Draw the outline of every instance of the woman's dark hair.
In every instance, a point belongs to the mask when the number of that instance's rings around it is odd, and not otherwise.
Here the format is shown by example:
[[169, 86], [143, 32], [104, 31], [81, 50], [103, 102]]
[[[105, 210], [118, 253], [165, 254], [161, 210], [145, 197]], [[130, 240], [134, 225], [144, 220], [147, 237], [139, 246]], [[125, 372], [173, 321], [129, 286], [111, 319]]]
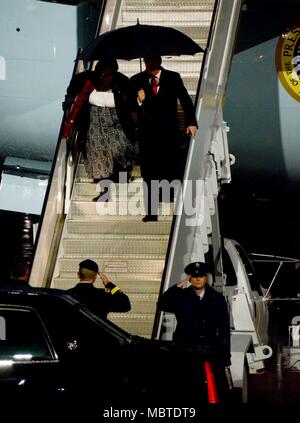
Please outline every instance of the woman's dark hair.
[[108, 69], [112, 70], [113, 73], [118, 71], [118, 64], [116, 59], [109, 57], [101, 57], [97, 63], [95, 67], [95, 72], [97, 72], [99, 74], [103, 72], [104, 70]]

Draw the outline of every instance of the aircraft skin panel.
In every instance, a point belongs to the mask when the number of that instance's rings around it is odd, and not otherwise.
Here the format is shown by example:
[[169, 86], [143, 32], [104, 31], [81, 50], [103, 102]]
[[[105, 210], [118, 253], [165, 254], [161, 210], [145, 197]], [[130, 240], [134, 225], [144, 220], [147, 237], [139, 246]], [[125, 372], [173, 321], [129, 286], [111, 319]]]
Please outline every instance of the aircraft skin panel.
[[1, 138], [1, 150], [6, 152], [6, 156], [15, 156], [33, 159], [34, 157], [38, 157], [38, 160], [48, 160], [53, 156], [62, 114], [61, 109], [61, 100], [54, 100], [28, 99], [24, 98], [16, 100], [14, 106], [10, 105], [5, 111], [4, 115], [0, 117], [0, 132], [5, 135], [5, 143], [2, 144], [2, 135]]
[[[229, 148], [230, 152], [236, 156], [236, 162], [232, 169], [233, 173], [237, 172], [249, 177], [267, 172], [272, 178], [278, 169], [284, 170], [284, 161], [281, 146], [277, 89], [277, 77], [273, 59], [270, 63], [266, 58], [271, 44], [267, 42], [246, 50], [234, 56], [228, 83], [224, 112], [224, 116], [230, 127]], [[264, 59], [258, 59], [263, 55]]]
[[278, 77], [275, 62], [276, 49], [278, 37], [269, 40], [235, 54], [233, 60], [227, 88], [224, 111], [224, 117], [230, 127], [229, 146], [230, 152], [236, 156], [236, 162], [232, 168], [232, 179], [250, 191], [268, 191], [292, 189], [300, 182], [300, 157], [299, 153], [300, 111], [300, 104], [287, 93], [282, 86]]
[[55, 149], [62, 116], [61, 104], [72, 73], [77, 50], [77, 8], [59, 4], [42, 2], [35, 0], [1, 0], [0, 5], [0, 109], [0, 148], [2, 157], [9, 155], [40, 160], [52, 160]]
[[280, 120], [281, 136], [283, 141], [282, 145], [285, 163], [289, 178], [295, 184], [300, 184], [300, 176], [299, 172], [300, 166], [299, 141], [300, 121], [300, 103], [290, 96], [278, 80], [278, 87], [280, 114]]

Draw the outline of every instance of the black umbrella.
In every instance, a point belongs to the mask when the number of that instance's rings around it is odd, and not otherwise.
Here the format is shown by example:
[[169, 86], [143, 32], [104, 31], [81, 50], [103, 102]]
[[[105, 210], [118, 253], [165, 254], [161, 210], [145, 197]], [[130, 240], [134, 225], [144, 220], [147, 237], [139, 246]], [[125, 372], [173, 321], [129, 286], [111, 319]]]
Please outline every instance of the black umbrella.
[[192, 55], [204, 51], [198, 44], [185, 34], [171, 27], [167, 27], [154, 25], [147, 25], [139, 24], [120, 28], [106, 32], [97, 37], [88, 44], [83, 50], [78, 58], [87, 61], [97, 60], [104, 56], [110, 56], [116, 59], [122, 59], [129, 60], [142, 57], [153, 56], [167, 56]]

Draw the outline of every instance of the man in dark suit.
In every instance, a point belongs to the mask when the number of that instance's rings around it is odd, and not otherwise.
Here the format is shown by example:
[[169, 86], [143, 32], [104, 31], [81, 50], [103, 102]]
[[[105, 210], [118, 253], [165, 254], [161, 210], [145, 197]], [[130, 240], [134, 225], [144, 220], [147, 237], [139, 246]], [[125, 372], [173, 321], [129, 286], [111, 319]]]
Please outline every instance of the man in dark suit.
[[[128, 312], [131, 308], [130, 302], [128, 296], [125, 294], [102, 273], [99, 270], [97, 263], [89, 259], [87, 259], [79, 263], [78, 277], [80, 281], [76, 286], [66, 291], [77, 298], [81, 301], [86, 304], [89, 309], [102, 318], [106, 318], [109, 312]], [[95, 288], [94, 285], [98, 274], [105, 288]]]
[[[197, 125], [192, 101], [179, 74], [165, 69], [161, 65], [161, 56], [144, 58], [146, 70], [133, 76], [130, 80], [132, 109], [137, 113], [138, 136], [141, 172], [142, 176], [148, 187], [148, 196], [143, 197], [148, 214], [143, 218], [144, 222], [157, 220], [158, 199], [151, 198], [151, 181], [155, 180], [159, 181], [164, 180], [170, 181], [181, 178], [182, 169], [181, 156], [181, 139], [178, 110], [178, 101], [179, 99], [185, 118], [186, 133], [192, 136], [196, 133]], [[151, 211], [151, 199], [153, 207]]]

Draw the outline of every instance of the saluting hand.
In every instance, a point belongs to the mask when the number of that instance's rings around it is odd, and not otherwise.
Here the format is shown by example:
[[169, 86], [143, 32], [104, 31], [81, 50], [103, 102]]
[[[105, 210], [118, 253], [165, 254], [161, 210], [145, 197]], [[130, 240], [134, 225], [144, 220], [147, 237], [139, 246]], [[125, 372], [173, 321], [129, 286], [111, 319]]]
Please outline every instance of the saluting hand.
[[101, 279], [104, 286], [105, 286], [109, 283], [109, 279], [107, 277], [104, 273], [98, 272], [98, 274], [100, 278]]
[[178, 287], [182, 289], [187, 288], [189, 283], [189, 280], [190, 276], [188, 275], [185, 279], [181, 280], [177, 285], [177, 287]]

